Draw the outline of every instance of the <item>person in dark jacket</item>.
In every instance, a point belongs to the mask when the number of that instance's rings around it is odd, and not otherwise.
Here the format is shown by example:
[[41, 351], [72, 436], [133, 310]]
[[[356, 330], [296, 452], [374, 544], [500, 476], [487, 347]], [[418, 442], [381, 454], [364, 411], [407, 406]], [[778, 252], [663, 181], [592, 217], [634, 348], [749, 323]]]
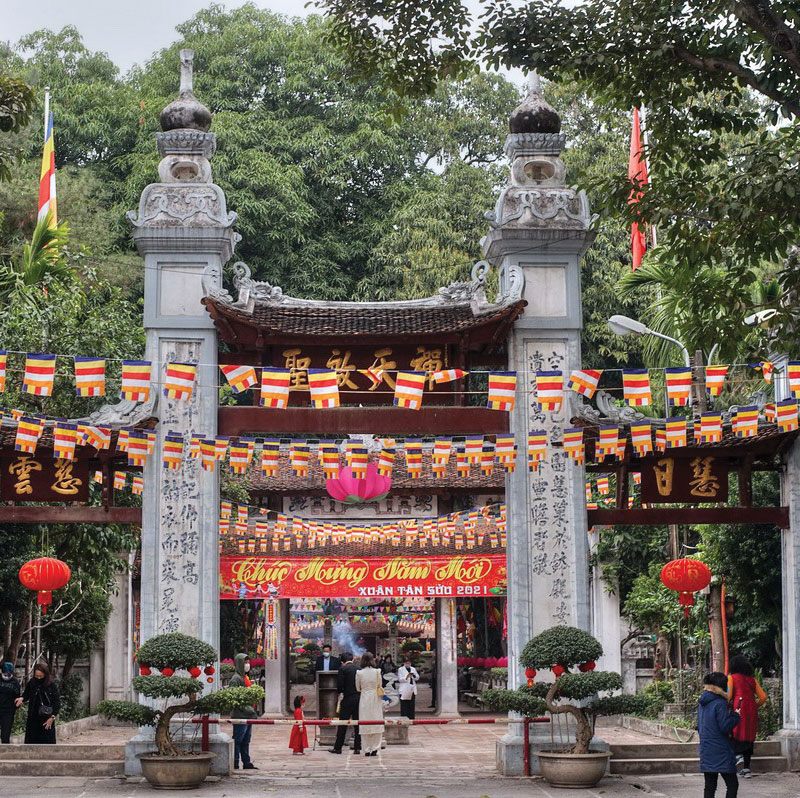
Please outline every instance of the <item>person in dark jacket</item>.
[[698, 714], [699, 748], [700, 768], [705, 780], [704, 798], [714, 798], [719, 774], [726, 784], [726, 798], [736, 798], [738, 791], [738, 780], [736, 770], [736, 760], [730, 738], [730, 734], [740, 721], [739, 713], [731, 710], [728, 703], [727, 678], [723, 673], [713, 672], [706, 675], [704, 680], [705, 688], [699, 700]]
[[[353, 654], [349, 652], [342, 652], [342, 658], [343, 664], [339, 668], [337, 679], [338, 692], [341, 696], [338, 718], [342, 720], [359, 720], [359, 705], [360, 695], [356, 687], [356, 674], [359, 668], [353, 661]], [[330, 753], [341, 754], [347, 731], [347, 726], [338, 726], [335, 743]], [[354, 754], [359, 754], [361, 750], [361, 737], [357, 724], [353, 729], [354, 736], [353, 740]]]
[[2, 670], [0, 674], [0, 741], [4, 744], [10, 743], [10, 737], [17, 706], [16, 701], [21, 695], [21, 684], [14, 674], [14, 663], [5, 660], [2, 664]]
[[33, 678], [29, 680], [21, 697], [16, 699], [17, 708], [24, 703], [28, 705], [28, 712], [24, 742], [26, 744], [56, 744], [55, 724], [60, 707], [60, 699], [59, 692], [51, 677], [48, 667], [44, 663], [35, 665]]
[[[251, 760], [249, 751], [253, 728], [251, 724], [233, 724], [234, 754], [234, 769], [239, 769], [239, 763], [241, 758], [242, 769], [257, 769]], [[250, 668], [249, 657], [244, 653], [237, 653], [234, 658], [235, 672], [229, 683], [229, 687], [248, 687], [252, 685], [248, 675]], [[255, 709], [251, 706], [245, 706], [232, 710], [231, 719], [253, 719], [257, 717]]]
[[341, 660], [338, 658], [332, 655], [332, 649], [329, 644], [325, 644], [322, 649], [322, 655], [317, 658], [315, 665], [315, 672], [326, 671], [338, 671], [341, 665]]

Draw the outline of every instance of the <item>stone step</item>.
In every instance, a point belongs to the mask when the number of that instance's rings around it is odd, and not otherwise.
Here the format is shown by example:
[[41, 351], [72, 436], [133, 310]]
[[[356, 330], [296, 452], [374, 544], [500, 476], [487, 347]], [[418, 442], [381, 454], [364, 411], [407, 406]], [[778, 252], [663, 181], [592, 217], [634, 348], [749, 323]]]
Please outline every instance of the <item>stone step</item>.
[[[695, 736], [695, 741], [686, 743], [671, 742], [667, 741], [641, 744], [611, 744], [610, 749], [614, 759], [654, 759], [698, 757], [698, 743]], [[781, 749], [779, 741], [756, 741], [754, 750], [755, 756], [781, 756]]]
[[113, 761], [105, 760], [65, 760], [49, 759], [45, 760], [25, 759], [1, 759], [0, 764], [0, 777], [21, 776], [49, 777], [54, 776], [94, 777], [104, 777], [124, 774], [124, 760]]
[[0, 746], [0, 763], [9, 760], [19, 761], [26, 760], [46, 761], [51, 760], [80, 762], [81, 761], [114, 761], [125, 760], [125, 744], [78, 744], [60, 743], [53, 745], [35, 745], [13, 744]]
[[[677, 774], [682, 773], [699, 773], [699, 759], [695, 757], [681, 758], [616, 759], [610, 759], [610, 773], [618, 775]], [[788, 770], [788, 763], [786, 758], [778, 756], [762, 756], [753, 758], [751, 768], [754, 773], [775, 772], [784, 772]]]

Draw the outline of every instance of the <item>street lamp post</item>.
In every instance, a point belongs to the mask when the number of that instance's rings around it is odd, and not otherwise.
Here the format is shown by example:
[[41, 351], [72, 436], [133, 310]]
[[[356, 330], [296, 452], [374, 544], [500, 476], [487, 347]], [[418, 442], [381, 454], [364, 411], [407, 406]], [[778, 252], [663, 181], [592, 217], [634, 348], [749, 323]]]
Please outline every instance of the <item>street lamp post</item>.
[[650, 335], [672, 343], [679, 347], [682, 351], [686, 367], [691, 367], [691, 360], [688, 351], [684, 345], [676, 339], [661, 333], [655, 331], [638, 321], [622, 315], [613, 315], [608, 321], [609, 328], [617, 335], [624, 336], [633, 334], [641, 336]]

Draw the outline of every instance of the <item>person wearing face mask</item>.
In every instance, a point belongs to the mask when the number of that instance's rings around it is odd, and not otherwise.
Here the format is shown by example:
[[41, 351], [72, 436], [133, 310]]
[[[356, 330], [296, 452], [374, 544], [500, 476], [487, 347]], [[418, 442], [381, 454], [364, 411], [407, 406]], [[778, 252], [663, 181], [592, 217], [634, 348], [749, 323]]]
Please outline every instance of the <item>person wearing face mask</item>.
[[24, 742], [26, 744], [56, 744], [55, 722], [60, 708], [60, 698], [58, 690], [52, 679], [49, 669], [44, 663], [39, 663], [35, 667], [33, 676], [26, 685], [23, 695], [15, 701], [17, 708], [23, 703], [28, 704], [28, 714]]
[[20, 683], [14, 674], [14, 663], [5, 660], [2, 664], [2, 670], [0, 674], [0, 739], [3, 744], [10, 744], [10, 736], [17, 707], [16, 700], [20, 697], [21, 689]]
[[411, 720], [415, 720], [415, 706], [416, 696], [418, 692], [417, 683], [419, 676], [417, 669], [412, 664], [411, 657], [407, 655], [403, 659], [403, 664], [399, 669], [397, 673], [398, 683], [398, 689], [400, 701], [400, 715], [406, 717]]
[[[251, 760], [249, 751], [253, 728], [251, 724], [233, 724], [234, 754], [234, 769], [239, 769], [240, 759], [242, 764], [242, 769], [257, 769]], [[250, 668], [249, 657], [244, 653], [237, 653], [234, 658], [235, 672], [229, 683], [229, 687], [249, 687], [252, 683], [248, 675]], [[255, 710], [252, 706], [245, 706], [235, 709], [231, 714], [231, 719], [253, 719], [257, 717]]]

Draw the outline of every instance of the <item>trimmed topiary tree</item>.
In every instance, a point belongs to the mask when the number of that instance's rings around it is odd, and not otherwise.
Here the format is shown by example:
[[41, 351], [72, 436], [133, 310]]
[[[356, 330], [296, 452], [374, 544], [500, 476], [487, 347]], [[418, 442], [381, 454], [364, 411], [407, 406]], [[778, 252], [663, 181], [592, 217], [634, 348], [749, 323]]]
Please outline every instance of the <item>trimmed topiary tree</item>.
[[[163, 756], [181, 756], [187, 753], [177, 747], [170, 734], [170, 721], [178, 713], [190, 713], [196, 715], [214, 713], [227, 713], [239, 707], [254, 704], [264, 697], [264, 690], [259, 686], [226, 688], [202, 696], [204, 685], [199, 677], [205, 673], [210, 683], [217, 657], [216, 649], [203, 641], [180, 633], [170, 633], [153, 637], [141, 646], [137, 652], [140, 674], [132, 679], [132, 685], [137, 692], [152, 699], [165, 699], [164, 708], [158, 709], [134, 702], [102, 700], [96, 709], [101, 715], [123, 721], [155, 727], [155, 743], [159, 754]], [[168, 704], [169, 699], [189, 699], [181, 703]], [[179, 670], [187, 671], [188, 676], [174, 675]], [[152, 674], [152, 668], [158, 669], [161, 674]]]
[[[601, 644], [585, 631], [573, 627], [559, 626], [545, 630], [527, 643], [519, 658], [521, 665], [526, 668], [527, 684], [515, 690], [499, 689], [484, 691], [482, 697], [486, 705], [496, 711], [516, 712], [525, 717], [534, 717], [545, 712], [573, 715], [577, 723], [576, 740], [569, 753], [584, 754], [589, 752], [589, 745], [593, 736], [593, 721], [596, 716], [616, 714], [631, 711], [635, 702], [634, 696], [615, 696], [599, 697], [598, 693], [621, 690], [622, 679], [619, 673], [594, 671], [595, 662], [603, 653]], [[554, 682], [534, 681], [538, 671], [550, 669], [555, 677]]]

